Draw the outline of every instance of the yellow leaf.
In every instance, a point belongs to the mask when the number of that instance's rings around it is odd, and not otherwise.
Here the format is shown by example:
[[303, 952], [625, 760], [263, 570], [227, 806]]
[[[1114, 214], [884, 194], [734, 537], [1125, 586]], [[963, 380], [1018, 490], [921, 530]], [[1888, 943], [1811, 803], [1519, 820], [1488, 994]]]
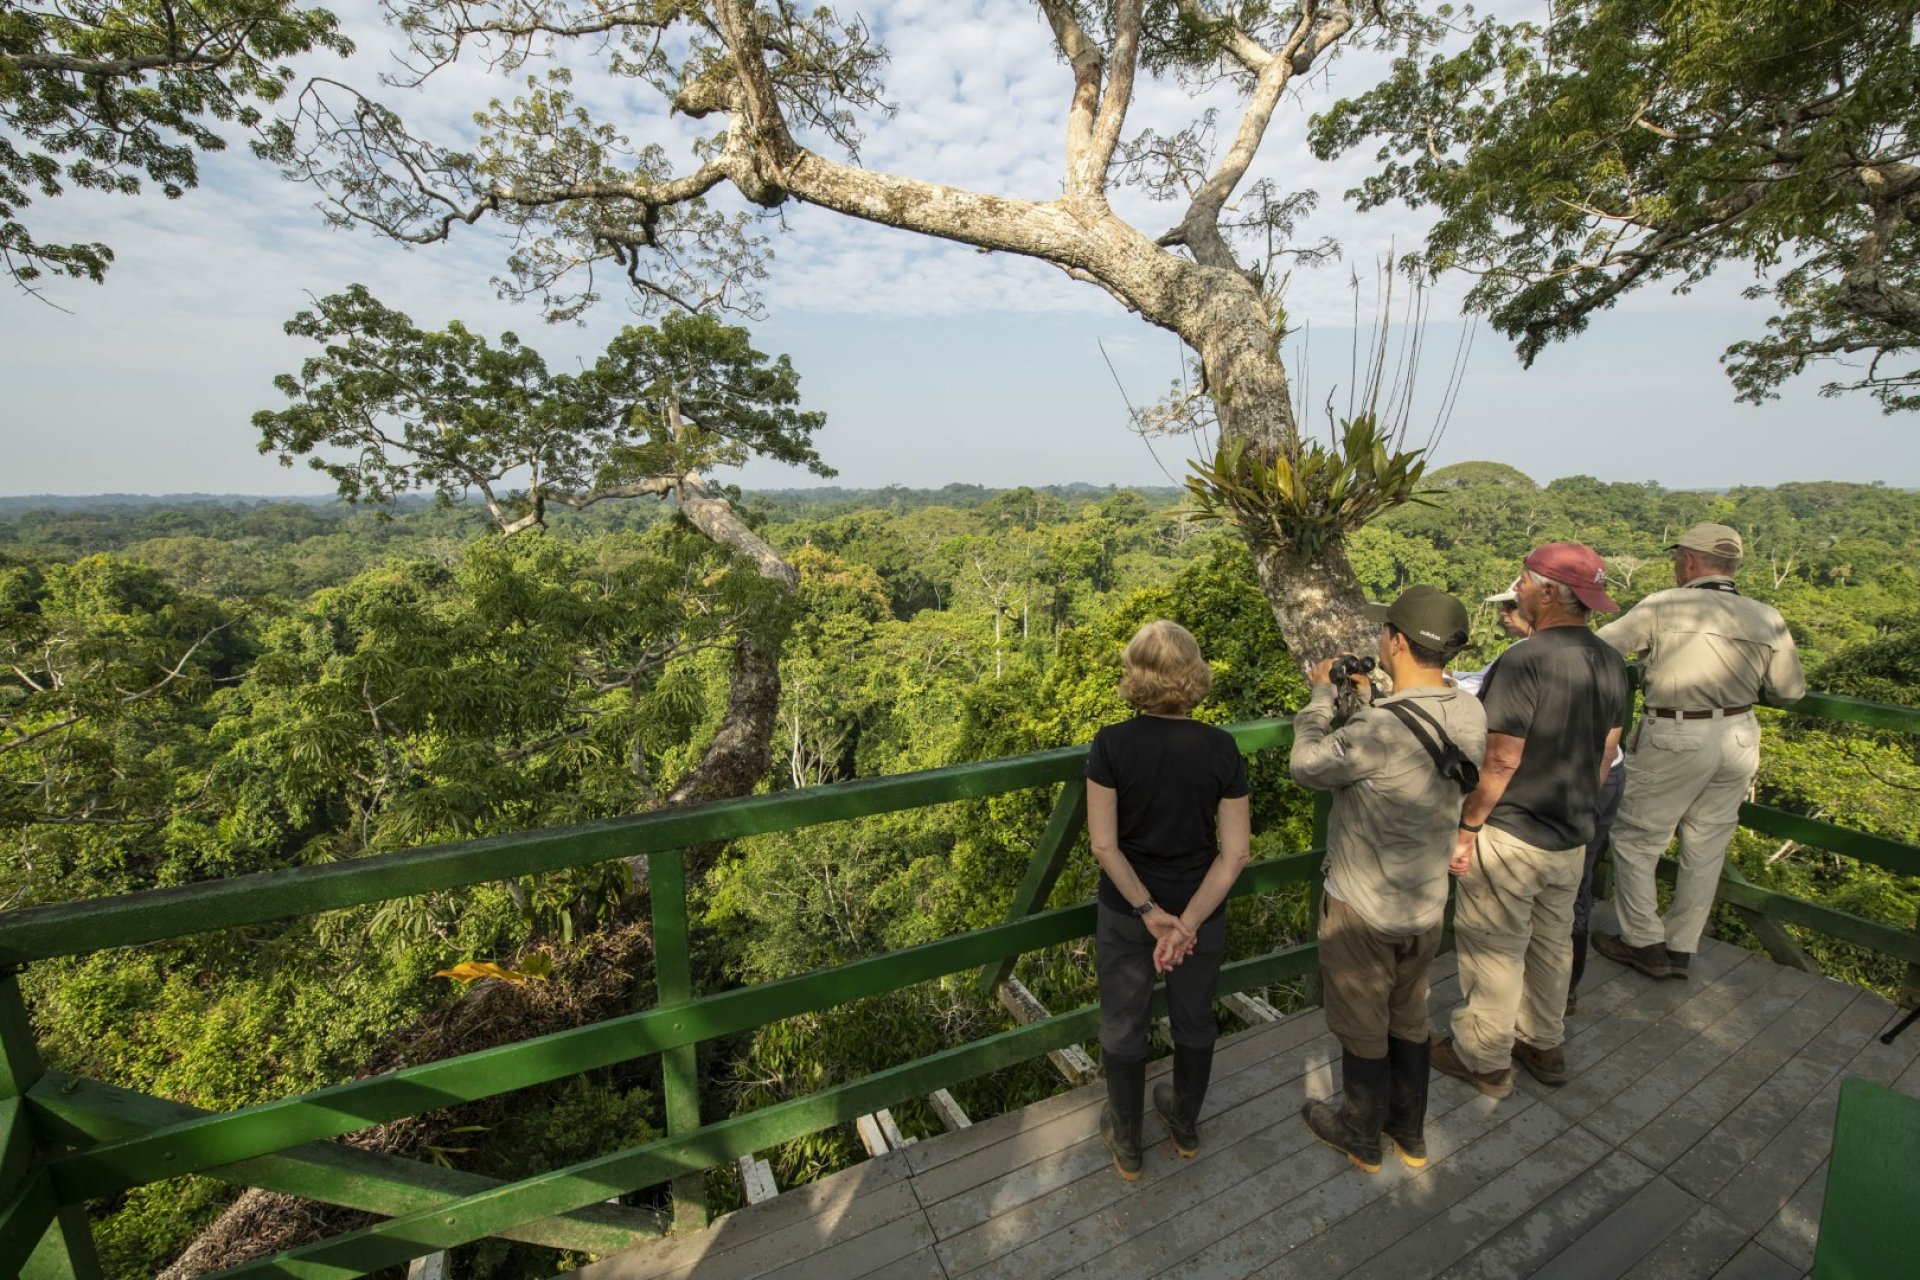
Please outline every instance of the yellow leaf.
[[545, 980], [547, 975], [543, 973], [510, 969], [493, 962], [466, 961], [447, 969], [438, 971], [432, 976], [450, 978], [465, 985], [484, 978], [490, 978], [521, 986], [530, 980]]

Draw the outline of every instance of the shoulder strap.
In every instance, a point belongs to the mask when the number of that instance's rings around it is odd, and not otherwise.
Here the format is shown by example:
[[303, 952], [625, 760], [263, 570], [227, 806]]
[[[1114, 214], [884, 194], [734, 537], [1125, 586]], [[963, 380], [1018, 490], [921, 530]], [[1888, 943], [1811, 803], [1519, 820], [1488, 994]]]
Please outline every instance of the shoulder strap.
[[1444, 770], [1444, 758], [1440, 747], [1418, 721], [1424, 721], [1433, 727], [1443, 741], [1448, 741], [1444, 732], [1427, 713], [1402, 701], [1393, 700], [1375, 704], [1394, 714], [1408, 729], [1433, 761], [1436, 770]]

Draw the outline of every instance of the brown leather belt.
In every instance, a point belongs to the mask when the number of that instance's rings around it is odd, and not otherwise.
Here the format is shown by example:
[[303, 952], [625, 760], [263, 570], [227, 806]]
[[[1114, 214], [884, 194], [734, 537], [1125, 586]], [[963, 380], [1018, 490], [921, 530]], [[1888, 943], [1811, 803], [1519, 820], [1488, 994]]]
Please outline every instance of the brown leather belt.
[[1697, 710], [1682, 710], [1670, 708], [1646, 708], [1646, 714], [1659, 718], [1693, 720], [1710, 719], [1716, 717], [1731, 717], [1752, 711], [1752, 703], [1743, 706]]

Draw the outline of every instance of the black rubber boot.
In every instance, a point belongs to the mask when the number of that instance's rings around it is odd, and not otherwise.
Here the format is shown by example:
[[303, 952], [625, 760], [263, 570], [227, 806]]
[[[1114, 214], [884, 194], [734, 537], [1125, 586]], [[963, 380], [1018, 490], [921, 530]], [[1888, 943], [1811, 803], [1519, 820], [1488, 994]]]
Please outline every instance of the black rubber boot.
[[1141, 1136], [1146, 1058], [1124, 1058], [1105, 1053], [1102, 1064], [1107, 1086], [1108, 1100], [1101, 1115], [1101, 1133], [1112, 1155], [1115, 1171], [1124, 1181], [1138, 1181], [1143, 1171]]
[[1390, 1037], [1388, 1042], [1389, 1084], [1389, 1111], [1383, 1131], [1397, 1149], [1403, 1162], [1410, 1167], [1424, 1167], [1427, 1157], [1424, 1136], [1424, 1120], [1427, 1107], [1430, 1070], [1428, 1041], [1411, 1041]]
[[1317, 1138], [1347, 1155], [1352, 1162], [1367, 1173], [1378, 1173], [1381, 1161], [1381, 1134], [1389, 1113], [1389, 1058], [1365, 1059], [1343, 1051], [1342, 1081], [1343, 1101], [1338, 1111], [1326, 1102], [1308, 1102], [1301, 1111], [1308, 1126]]
[[1153, 1107], [1167, 1124], [1173, 1148], [1177, 1155], [1187, 1158], [1197, 1155], [1199, 1148], [1197, 1123], [1210, 1078], [1213, 1047], [1193, 1048], [1175, 1044], [1171, 1083], [1163, 1081], [1155, 1085], [1152, 1095]]
[[1572, 966], [1568, 988], [1567, 1014], [1575, 1013], [1577, 992], [1585, 971], [1589, 950], [1589, 935], [1587, 930], [1576, 930], [1572, 936]]

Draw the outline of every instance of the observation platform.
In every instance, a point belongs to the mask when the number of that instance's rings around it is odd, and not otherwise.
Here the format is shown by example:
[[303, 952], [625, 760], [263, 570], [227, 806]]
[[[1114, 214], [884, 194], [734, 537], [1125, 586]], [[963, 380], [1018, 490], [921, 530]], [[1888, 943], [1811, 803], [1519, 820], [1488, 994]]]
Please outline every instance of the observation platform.
[[[1504, 1278], [1796, 1280], [1812, 1267], [1840, 1081], [1857, 1075], [1920, 1097], [1920, 1027], [1884, 1046], [1877, 1039], [1898, 1012], [1885, 998], [1721, 942], [1705, 941], [1688, 980], [1654, 982], [1594, 955], [1568, 1033], [1569, 1084], [1549, 1089], [1518, 1070], [1514, 1095], [1498, 1103], [1436, 1072], [1428, 1117], [1429, 1166], [1411, 1171], [1392, 1156], [1370, 1177], [1310, 1137], [1298, 1114], [1302, 1099], [1334, 1092], [1340, 1052], [1318, 1008], [1221, 1038], [1196, 1160], [1177, 1159], [1149, 1107], [1145, 1178], [1130, 1186], [1113, 1175], [1097, 1127], [1104, 1086], [1096, 1083], [904, 1148], [731, 1214], [704, 1231], [645, 1245], [573, 1272], [582, 1280], [1027, 1280], [1069, 1276], [1097, 1280], [1378, 1277], [1382, 1280], [1500, 1280]], [[1461, 998], [1452, 954], [1436, 961], [1431, 1007], [1436, 1028]], [[1600, 904], [1596, 926], [1612, 928], [1610, 906]], [[1150, 1066], [1149, 1083], [1169, 1069], [1165, 1058]]]

